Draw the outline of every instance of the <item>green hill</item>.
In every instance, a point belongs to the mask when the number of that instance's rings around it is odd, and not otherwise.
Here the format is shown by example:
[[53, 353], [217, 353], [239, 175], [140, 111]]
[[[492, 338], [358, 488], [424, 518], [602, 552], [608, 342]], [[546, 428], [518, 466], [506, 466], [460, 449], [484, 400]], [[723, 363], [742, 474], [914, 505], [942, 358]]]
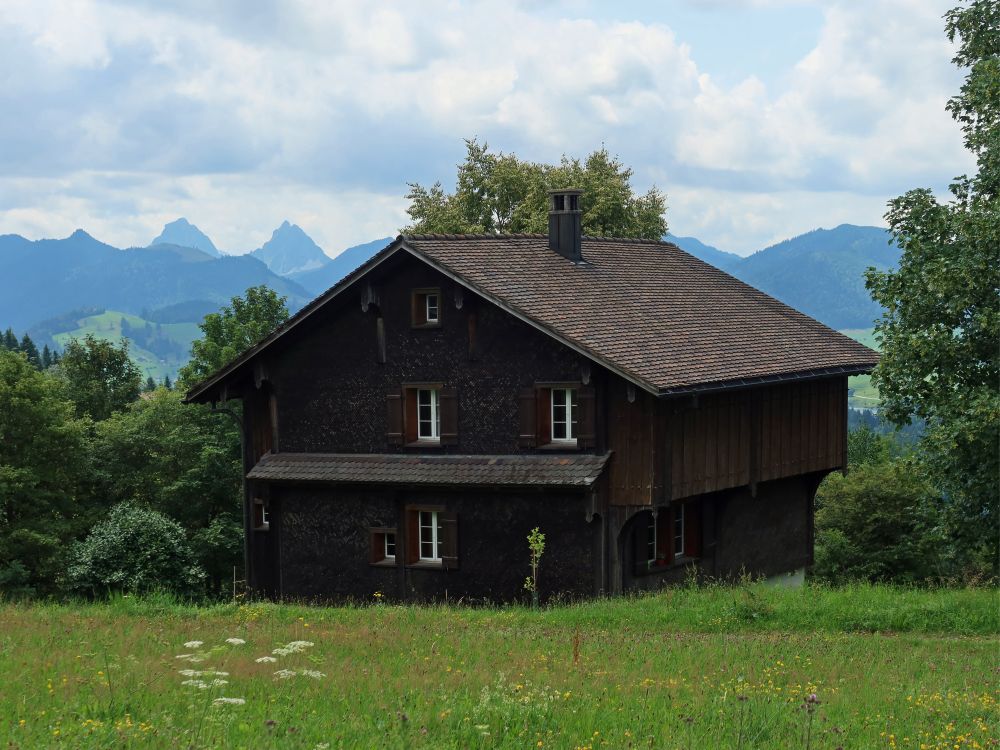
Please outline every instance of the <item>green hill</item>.
[[[870, 375], [861, 375], [848, 378], [848, 384], [850, 395], [848, 401], [849, 406], [853, 408], [874, 408], [879, 406], [880, 401], [878, 391], [871, 383]], [[861, 329], [844, 329], [840, 332], [861, 343], [877, 351], [881, 349], [875, 337], [873, 328], [865, 328]]]
[[151, 376], [160, 382], [166, 374], [175, 380], [179, 369], [188, 360], [192, 341], [200, 336], [200, 330], [195, 323], [186, 322], [161, 324], [130, 314], [112, 310], [84, 317], [74, 321], [77, 327], [51, 333], [51, 339], [62, 349], [71, 338], [81, 338], [89, 334], [101, 339], [118, 343], [123, 337], [129, 340], [131, 357], [141, 369], [144, 377]]

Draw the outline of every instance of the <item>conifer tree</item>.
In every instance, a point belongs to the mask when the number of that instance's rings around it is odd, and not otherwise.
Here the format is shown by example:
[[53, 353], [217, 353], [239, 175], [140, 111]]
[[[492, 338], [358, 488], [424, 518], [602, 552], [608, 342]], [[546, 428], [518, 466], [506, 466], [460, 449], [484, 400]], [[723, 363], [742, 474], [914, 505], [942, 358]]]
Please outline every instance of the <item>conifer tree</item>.
[[3, 335], [3, 348], [12, 351], [19, 351], [18, 342], [16, 337], [12, 329], [8, 327]]
[[38, 350], [31, 338], [25, 333], [22, 338], [20, 345], [20, 351], [26, 355], [28, 360], [36, 369], [40, 369], [40, 358]]
[[41, 369], [44, 370], [48, 369], [52, 364], [52, 359], [51, 352], [47, 344], [45, 344], [42, 351], [40, 360], [41, 364]]
[[170, 389], [172, 388], [172, 384], [169, 375], [165, 375], [164, 378], [163, 384], [166, 389]]
[[149, 392], [153, 392], [156, 388], [156, 383], [152, 375], [148, 376], [145, 384], [144, 391]]

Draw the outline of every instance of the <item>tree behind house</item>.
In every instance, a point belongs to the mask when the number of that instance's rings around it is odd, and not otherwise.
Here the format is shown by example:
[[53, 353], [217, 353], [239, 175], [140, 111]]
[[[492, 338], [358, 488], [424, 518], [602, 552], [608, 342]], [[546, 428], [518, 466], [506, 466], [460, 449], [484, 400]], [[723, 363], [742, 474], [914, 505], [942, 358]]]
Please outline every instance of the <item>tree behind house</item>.
[[642, 195], [636, 195], [631, 185], [632, 171], [602, 147], [583, 160], [563, 157], [558, 166], [522, 161], [512, 154], [495, 153], [473, 139], [466, 141], [466, 159], [458, 168], [455, 193], [447, 195], [439, 182], [428, 188], [415, 183], [410, 184], [408, 213], [414, 223], [404, 231], [418, 233], [542, 233], [548, 230], [548, 190], [572, 187], [582, 189], [581, 203], [583, 232], [590, 235], [660, 239], [667, 232], [665, 196], [655, 186]]

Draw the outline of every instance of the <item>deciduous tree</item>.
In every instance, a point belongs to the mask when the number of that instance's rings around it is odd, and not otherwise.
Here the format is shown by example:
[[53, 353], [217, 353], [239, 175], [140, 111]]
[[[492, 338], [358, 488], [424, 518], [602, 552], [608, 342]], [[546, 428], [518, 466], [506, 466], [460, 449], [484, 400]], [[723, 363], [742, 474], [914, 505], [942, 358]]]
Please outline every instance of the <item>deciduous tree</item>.
[[211, 374], [260, 341], [288, 318], [288, 310], [285, 304], [286, 298], [263, 285], [247, 289], [242, 297], [233, 297], [229, 306], [224, 307], [220, 312], [207, 315], [200, 326], [204, 336], [192, 343], [191, 360], [180, 371], [178, 381], [183, 388], [188, 388]]
[[82, 342], [73, 338], [66, 346], [59, 364], [58, 373], [65, 381], [67, 394], [76, 405], [78, 416], [88, 415], [96, 421], [105, 419], [114, 412], [121, 410], [138, 398], [141, 387], [141, 371], [130, 358], [128, 342], [124, 339], [119, 346], [87, 333]]
[[1000, 113], [1000, 1], [975, 0], [946, 14], [946, 34], [959, 45], [954, 63], [968, 72], [960, 92], [947, 105], [962, 128], [966, 147], [976, 156], [977, 174], [955, 178], [949, 203], [939, 202], [929, 189], [915, 189], [890, 202], [886, 216], [895, 240], [903, 250], [898, 270], [882, 273], [869, 270], [867, 282], [873, 296], [887, 310], [875, 329], [882, 342], [883, 358], [872, 377], [881, 394], [885, 416], [902, 425], [915, 416], [928, 420], [928, 430], [921, 446], [933, 479], [943, 491], [952, 533], [970, 554], [970, 561], [990, 561], [995, 572], [1000, 559], [998, 502], [1000, 474], [1000, 350]]
[[522, 161], [514, 155], [490, 151], [488, 146], [469, 139], [465, 161], [458, 168], [455, 193], [447, 194], [439, 182], [428, 188], [415, 183], [410, 184], [408, 212], [414, 223], [405, 231], [421, 233], [542, 233], [547, 231], [548, 189], [581, 188], [582, 231], [594, 235], [659, 239], [666, 233], [665, 196], [654, 187], [642, 195], [636, 195], [631, 184], [633, 172], [602, 147], [583, 160], [563, 157], [558, 166]]

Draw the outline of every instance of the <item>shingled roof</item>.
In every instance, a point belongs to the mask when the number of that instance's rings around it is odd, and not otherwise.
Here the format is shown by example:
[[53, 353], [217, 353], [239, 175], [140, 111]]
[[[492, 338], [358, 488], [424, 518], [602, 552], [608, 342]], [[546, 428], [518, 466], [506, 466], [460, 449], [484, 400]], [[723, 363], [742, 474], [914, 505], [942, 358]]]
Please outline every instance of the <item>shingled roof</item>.
[[198, 400], [223, 379], [389, 257], [406, 251], [534, 326], [653, 393], [666, 394], [727, 388], [806, 377], [867, 372], [879, 361], [876, 352], [664, 241], [583, 237], [581, 262], [575, 262], [549, 249], [547, 235], [403, 235], [296, 314], [263, 341], [189, 391], [187, 400]]
[[439, 486], [455, 485], [470, 486], [542, 487], [558, 486], [589, 487], [598, 478], [610, 455], [465, 455], [345, 454], [278, 453], [265, 455], [249, 473], [247, 479], [309, 482]]
[[797, 375], [866, 371], [876, 364], [879, 356], [870, 349], [685, 252], [672, 243], [583, 237], [581, 264], [549, 250], [547, 235], [494, 236], [412, 235], [401, 240], [441, 270], [457, 277], [617, 370], [659, 392], [687, 390], [697, 386], [746, 383]]

